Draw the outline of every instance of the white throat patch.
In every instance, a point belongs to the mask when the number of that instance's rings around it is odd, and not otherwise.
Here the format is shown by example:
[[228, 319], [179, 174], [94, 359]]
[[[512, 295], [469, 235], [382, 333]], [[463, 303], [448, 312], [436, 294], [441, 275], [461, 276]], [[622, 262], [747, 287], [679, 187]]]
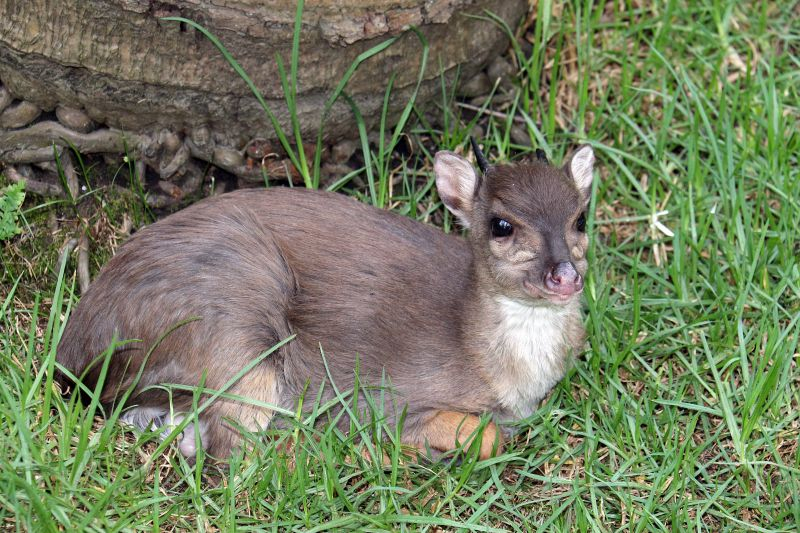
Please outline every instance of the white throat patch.
[[565, 374], [567, 350], [565, 336], [567, 317], [575, 311], [571, 305], [561, 306], [535, 306], [505, 297], [498, 297], [496, 301], [501, 319], [494, 335], [492, 349], [498, 366], [493, 371], [495, 388], [502, 405], [520, 417], [529, 416], [536, 408], [538, 403]]

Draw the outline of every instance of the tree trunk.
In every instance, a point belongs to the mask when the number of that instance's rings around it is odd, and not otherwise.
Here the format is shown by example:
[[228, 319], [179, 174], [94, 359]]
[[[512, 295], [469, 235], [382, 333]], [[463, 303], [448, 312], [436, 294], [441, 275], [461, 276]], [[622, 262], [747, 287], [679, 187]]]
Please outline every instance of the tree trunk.
[[[216, 36], [250, 75], [286, 132], [291, 128], [276, 60], [279, 55], [288, 73], [296, 2], [283, 0], [0, 0], [0, 79], [8, 94], [0, 86], [0, 161], [14, 161], [23, 155], [37, 154], [41, 158], [51, 142], [64, 144], [60, 135], [21, 135], [37, 116], [53, 119], [48, 113], [58, 109], [61, 125], [72, 129], [78, 142], [97, 124], [126, 132], [128, 149], [154, 157], [164, 151], [170, 160], [177, 152], [175, 139], [157, 133], [166, 129], [180, 140], [185, 136], [191, 141], [190, 154], [218, 164], [218, 147], [241, 153], [253, 138], [275, 139], [274, 130], [250, 90], [209, 40], [186, 24], [161, 20], [165, 16], [180, 16], [199, 22]], [[429, 60], [417, 101], [422, 102], [438, 93], [441, 72], [450, 83], [460, 69], [460, 79], [469, 79], [509, 43], [499, 25], [486, 19], [485, 11], [494, 12], [513, 28], [528, 5], [524, 0], [318, 0], [306, 4], [302, 20], [296, 109], [301, 131], [308, 140], [316, 137], [325, 101], [358, 55], [411, 27], [417, 27], [430, 46]], [[379, 119], [385, 91], [391, 77], [396, 76], [390, 102], [390, 117], [408, 102], [417, 80], [423, 47], [414, 32], [409, 32], [382, 53], [364, 62], [346, 88], [369, 124]], [[324, 131], [326, 139], [356, 137], [352, 109], [343, 101], [338, 101], [326, 121]], [[230, 166], [242, 163], [234, 156]], [[87, 122], [83, 132], [75, 126]], [[78, 117], [70, 123], [69, 112]], [[161, 168], [170, 164], [162, 158]]]

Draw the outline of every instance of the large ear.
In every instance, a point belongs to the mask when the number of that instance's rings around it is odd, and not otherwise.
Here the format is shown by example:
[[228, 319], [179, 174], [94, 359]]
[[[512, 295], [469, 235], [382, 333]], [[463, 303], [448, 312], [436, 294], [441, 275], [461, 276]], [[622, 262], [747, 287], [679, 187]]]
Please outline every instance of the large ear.
[[592, 184], [594, 163], [595, 159], [592, 147], [588, 145], [582, 145], [572, 155], [566, 165], [566, 169], [574, 181], [577, 187], [581, 192], [585, 199], [589, 200]]
[[480, 180], [471, 164], [464, 158], [452, 152], [446, 151], [440, 151], [435, 155], [434, 170], [438, 194], [448, 209], [456, 216], [465, 227], [469, 227], [472, 209], [477, 190], [480, 185]]

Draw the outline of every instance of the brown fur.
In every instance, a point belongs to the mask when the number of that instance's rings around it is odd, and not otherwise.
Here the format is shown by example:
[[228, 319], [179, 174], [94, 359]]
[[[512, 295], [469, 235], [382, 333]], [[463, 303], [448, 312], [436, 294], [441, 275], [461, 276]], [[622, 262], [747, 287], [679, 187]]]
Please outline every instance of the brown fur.
[[[404, 442], [444, 451], [471, 437], [482, 413], [492, 413], [502, 421], [522, 416], [503, 399], [525, 385], [504, 378], [516, 371], [526, 344], [504, 330], [508, 314], [518, 313], [512, 301], [564, 314], [551, 349], [555, 380], [563, 374], [568, 356], [582, 346], [583, 334], [577, 297], [566, 304], [554, 304], [525, 292], [520, 284], [526, 279], [541, 285], [542, 272], [555, 260], [572, 260], [581, 274], [585, 272], [586, 235], [574, 232], [574, 221], [588, 201], [587, 191], [579, 190], [566, 170], [535, 163], [517, 167], [495, 167], [485, 178], [472, 180], [463, 166], [455, 168], [445, 156], [437, 160], [440, 191], [446, 190], [445, 179], [460, 179], [448, 204], [472, 230], [468, 241], [400, 216], [363, 205], [339, 194], [289, 189], [245, 190], [207, 199], [137, 232], [102, 270], [70, 318], [58, 349], [58, 362], [94, 387], [100, 366], [90, 364], [114, 339], [140, 339], [115, 350], [103, 391], [103, 401], [110, 404], [130, 385], [148, 350], [154, 347], [129, 403], [144, 408], [167, 409], [168, 394], [152, 386], [167, 383], [196, 386], [206, 371], [208, 389], [220, 388], [246, 364], [292, 333], [297, 337], [258, 365], [228, 392], [292, 410], [305, 389], [307, 405], [322, 387], [324, 399], [332, 396], [328, 373], [339, 390], [352, 389], [356, 366], [362, 383], [378, 386], [385, 375], [392, 389], [383, 407], [391, 422], [405, 407]], [[253, 430], [270, 424], [272, 411], [221, 398], [200, 416], [205, 424], [202, 445], [213, 455], [227, 455], [239, 437], [225, 419], [234, 418]], [[487, 233], [491, 216], [509, 217], [517, 229], [514, 238], [500, 243]], [[481, 458], [502, 440], [492, 422], [481, 437]], [[178, 393], [171, 398], [174, 410], [190, 411], [191, 395]], [[156, 346], [156, 341], [176, 323], [196, 317], [173, 331]], [[524, 408], [542, 398], [525, 396]], [[324, 350], [328, 368], [324, 366], [319, 346]]]
[[427, 446], [435, 450], [444, 451], [458, 448], [461, 445], [465, 450], [471, 446], [475, 437], [480, 436], [479, 456], [482, 459], [489, 458], [493, 452], [503, 453], [502, 436], [493, 422], [489, 422], [480, 435], [478, 433], [480, 429], [480, 418], [473, 415], [466, 415], [462, 412], [440, 411], [422, 426], [417, 436], [418, 442], [414, 443], [421, 451], [425, 452]]

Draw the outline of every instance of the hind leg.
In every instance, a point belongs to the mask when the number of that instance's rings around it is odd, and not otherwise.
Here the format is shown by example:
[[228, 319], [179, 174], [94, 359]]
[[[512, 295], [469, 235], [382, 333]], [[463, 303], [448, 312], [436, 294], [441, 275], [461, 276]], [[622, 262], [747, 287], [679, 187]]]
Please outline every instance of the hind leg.
[[[160, 431], [160, 439], [164, 439], [190, 415], [189, 415], [163, 402], [158, 404], [135, 406], [123, 412], [119, 419], [120, 424], [131, 426], [143, 431]], [[205, 432], [206, 424], [201, 418], [196, 431], [194, 422], [189, 423], [178, 438], [178, 449], [185, 457], [192, 457], [197, 453], [196, 438], [198, 434], [201, 442], [206, 440]]]
[[225, 457], [242, 444], [242, 437], [236, 425], [250, 432], [261, 431], [268, 426], [274, 413], [271, 409], [264, 407], [258, 404], [279, 405], [279, 388], [274, 366], [261, 364], [240, 379], [228, 392], [233, 395], [253, 400], [256, 402], [238, 401], [219, 397], [200, 417], [205, 423], [203, 446], [207, 453], [215, 457]]
[[[185, 427], [179, 439], [178, 448], [185, 457], [194, 457], [201, 446], [210, 455], [221, 458], [226, 457], [241, 444], [242, 438], [238, 426], [254, 433], [267, 427], [273, 415], [273, 411], [262, 404], [277, 405], [279, 398], [278, 384], [274, 366], [262, 363], [254, 368], [226, 391], [227, 394], [242, 397], [242, 401], [219, 397], [197, 416], [197, 428], [192, 421]], [[152, 397], [146, 405], [141, 405], [126, 411], [119, 420], [144, 430], [160, 430], [163, 439], [188, 417], [195, 418], [190, 414], [191, 406], [184, 400], [180, 406], [170, 405], [168, 400], [161, 395], [156, 403]], [[201, 405], [208, 399], [208, 395], [202, 395], [197, 405]]]

